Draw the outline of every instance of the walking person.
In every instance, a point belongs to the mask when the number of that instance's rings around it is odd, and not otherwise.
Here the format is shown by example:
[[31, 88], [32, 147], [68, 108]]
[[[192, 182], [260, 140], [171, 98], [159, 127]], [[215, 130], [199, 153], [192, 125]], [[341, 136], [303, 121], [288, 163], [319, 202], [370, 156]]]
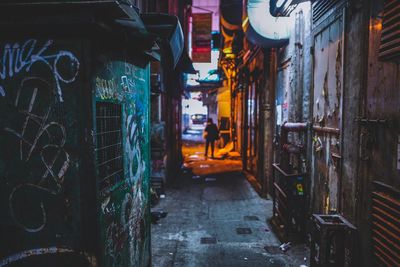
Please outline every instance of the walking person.
[[214, 158], [214, 144], [217, 139], [218, 141], [219, 136], [219, 132], [218, 127], [214, 124], [212, 119], [210, 118], [209, 118], [205, 129], [203, 135], [206, 140], [205, 155], [207, 158], [208, 154], [208, 149], [210, 144], [211, 146], [211, 157]]

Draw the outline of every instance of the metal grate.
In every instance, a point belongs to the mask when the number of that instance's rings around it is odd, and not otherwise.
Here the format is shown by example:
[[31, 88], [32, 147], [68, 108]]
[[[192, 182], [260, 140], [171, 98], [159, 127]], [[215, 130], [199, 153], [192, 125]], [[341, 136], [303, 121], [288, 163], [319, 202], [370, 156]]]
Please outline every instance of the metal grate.
[[103, 193], [122, 180], [123, 176], [122, 138], [122, 132], [121, 105], [117, 104], [102, 102], [96, 102], [96, 136], [97, 144], [96, 148], [98, 169], [99, 187], [100, 192]]
[[316, 24], [320, 19], [324, 17], [324, 15], [328, 13], [328, 11], [329, 11], [335, 8], [335, 6], [344, 1], [342, 0], [318, 0], [313, 3], [312, 8], [313, 23]]
[[385, 3], [383, 19], [382, 31], [380, 47], [379, 52], [379, 59], [383, 61], [400, 61], [400, 1], [396, 0], [386, 0]]
[[388, 266], [397, 266], [400, 261], [400, 192], [389, 186], [375, 181], [374, 186], [374, 190], [372, 193], [372, 238], [374, 254], [379, 263]]

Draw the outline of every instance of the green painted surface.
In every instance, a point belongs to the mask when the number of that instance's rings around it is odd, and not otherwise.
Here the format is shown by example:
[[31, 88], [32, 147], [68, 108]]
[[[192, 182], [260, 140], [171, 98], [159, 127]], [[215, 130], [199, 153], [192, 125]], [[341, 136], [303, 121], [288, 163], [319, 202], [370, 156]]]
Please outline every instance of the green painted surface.
[[[150, 258], [149, 159], [149, 67], [140, 68], [126, 62], [101, 59], [102, 64], [95, 64], [96, 68], [90, 75], [91, 86], [83, 82], [89, 66], [83, 61], [82, 42], [75, 40], [39, 40], [27, 39], [0, 42], [0, 241], [0, 266], [96, 266], [96, 262], [101, 266], [148, 266]], [[114, 103], [120, 111], [122, 173], [118, 179], [101, 191], [92, 186], [96, 177], [90, 176], [92, 165], [87, 154], [89, 138], [86, 133], [85, 117], [90, 99], [84, 98], [92, 87], [93, 107], [98, 103]], [[90, 228], [96, 220], [86, 213], [87, 209], [98, 210], [100, 250], [96, 252], [98, 259], [93, 256], [96, 250], [92, 242], [84, 239], [97, 233]], [[91, 193], [98, 191], [96, 208], [91, 206]]]
[[[99, 222], [101, 230], [102, 257], [101, 262], [103, 266], [148, 266], [150, 259], [150, 225], [149, 202], [149, 102], [149, 67], [141, 68], [127, 62], [107, 60], [102, 56], [103, 66], [99, 67], [93, 79], [94, 97], [94, 108], [102, 102], [114, 103], [116, 108], [121, 110], [123, 172], [117, 175], [115, 181], [106, 186], [99, 187]], [[97, 164], [100, 164], [99, 154], [97, 154]], [[96, 134], [100, 134], [96, 129]]]
[[[74, 41], [68, 41], [21, 39], [23, 40], [0, 41], [0, 211], [0, 266], [11, 263], [21, 266], [64, 266], [55, 264], [56, 256], [69, 254], [80, 249], [81, 239], [81, 209], [79, 167], [82, 160], [81, 144], [82, 126], [79, 120], [79, 115], [82, 111], [81, 52], [81, 43]], [[70, 259], [70, 263], [79, 266], [89, 263], [78, 263]]]

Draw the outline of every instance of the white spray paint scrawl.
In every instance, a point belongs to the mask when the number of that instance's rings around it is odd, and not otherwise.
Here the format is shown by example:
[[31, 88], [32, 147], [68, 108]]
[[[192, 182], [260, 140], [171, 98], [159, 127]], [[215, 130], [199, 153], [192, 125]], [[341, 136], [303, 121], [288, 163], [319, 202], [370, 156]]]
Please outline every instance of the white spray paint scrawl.
[[[59, 195], [62, 190], [65, 176], [70, 166], [70, 155], [64, 148], [67, 137], [65, 126], [56, 119], [51, 118], [52, 108], [52, 99], [55, 95], [59, 102], [63, 101], [60, 83], [71, 83], [77, 78], [79, 67], [79, 60], [69, 51], [60, 51], [53, 54], [46, 53], [47, 49], [54, 43], [50, 39], [42, 46], [38, 46], [36, 40], [28, 40], [22, 46], [18, 43], [5, 45], [0, 61], [0, 82], [12, 78], [24, 70], [28, 74], [33, 65], [42, 64], [51, 71], [50, 81], [40, 77], [28, 75], [22, 78], [14, 100], [14, 106], [21, 115], [20, 127], [5, 126], [4, 131], [18, 139], [20, 160], [29, 163], [35, 158], [39, 160], [44, 168], [43, 173], [38, 173], [35, 181], [27, 180], [23, 183], [15, 186], [9, 195], [8, 204], [11, 217], [15, 224], [27, 232], [33, 233], [43, 230], [47, 222], [46, 208], [40, 199], [37, 204], [39, 208], [41, 221], [33, 224], [18, 216], [17, 211], [19, 207], [15, 205], [18, 199], [32, 192], [41, 192], [51, 195]], [[66, 59], [70, 64], [70, 77], [59, 72], [60, 61]], [[48, 106], [39, 112], [36, 108], [42, 96], [49, 101]], [[0, 84], [0, 96], [6, 96], [6, 90]]]
[[[23, 71], [28, 73], [34, 64], [42, 64], [48, 68], [51, 72], [54, 80], [53, 81], [56, 88], [56, 92], [59, 102], [63, 102], [61, 84], [63, 83], [68, 84], [74, 82], [79, 72], [79, 61], [72, 52], [62, 50], [55, 53], [46, 53], [53, 43], [52, 39], [47, 41], [42, 45], [38, 45], [38, 40], [30, 39], [21, 45], [18, 43], [10, 44], [6, 44], [0, 57], [0, 80], [3, 81], [11, 78]], [[68, 60], [73, 70], [71, 73], [70, 77], [67, 77], [59, 71], [59, 65], [62, 60]], [[0, 85], [0, 96], [4, 97], [6, 93], [4, 86]]]

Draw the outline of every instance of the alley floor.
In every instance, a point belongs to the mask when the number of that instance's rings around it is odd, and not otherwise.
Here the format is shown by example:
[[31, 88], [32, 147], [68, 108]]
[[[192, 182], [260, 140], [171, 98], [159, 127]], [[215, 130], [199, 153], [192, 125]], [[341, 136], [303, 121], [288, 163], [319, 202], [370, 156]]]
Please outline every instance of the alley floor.
[[[278, 248], [281, 244], [272, 231], [267, 221], [272, 215], [272, 201], [261, 198], [247, 181], [244, 175], [236, 171], [208, 175], [204, 176], [195, 175], [191, 172], [187, 172], [180, 176], [178, 182], [170, 188], [166, 188], [165, 197], [151, 210], [168, 212], [167, 216], [152, 225], [152, 263], [154, 267], [167, 267], [171, 266], [190, 267], [215, 266], [237, 267], [276, 266], [308, 266], [308, 259], [309, 253], [304, 245], [294, 245], [285, 253]], [[195, 143], [190, 145], [203, 152], [203, 147]], [[213, 160], [222, 166], [225, 160]], [[186, 148], [186, 152], [194, 153], [197, 151]], [[204, 161], [213, 161], [208, 159]]]

